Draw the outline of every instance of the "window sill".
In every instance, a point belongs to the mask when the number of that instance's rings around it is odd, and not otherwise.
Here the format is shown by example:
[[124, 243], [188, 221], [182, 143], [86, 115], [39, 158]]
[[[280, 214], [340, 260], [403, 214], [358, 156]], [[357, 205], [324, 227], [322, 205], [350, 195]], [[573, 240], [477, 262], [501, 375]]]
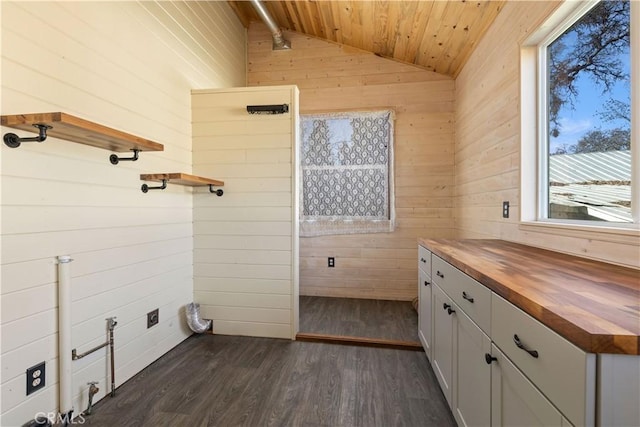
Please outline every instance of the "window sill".
[[617, 243], [633, 245], [640, 245], [640, 229], [638, 224], [630, 224], [627, 226], [611, 226], [591, 225], [567, 223], [535, 221], [521, 221], [519, 227], [520, 231], [550, 234], [569, 237], [585, 238]]

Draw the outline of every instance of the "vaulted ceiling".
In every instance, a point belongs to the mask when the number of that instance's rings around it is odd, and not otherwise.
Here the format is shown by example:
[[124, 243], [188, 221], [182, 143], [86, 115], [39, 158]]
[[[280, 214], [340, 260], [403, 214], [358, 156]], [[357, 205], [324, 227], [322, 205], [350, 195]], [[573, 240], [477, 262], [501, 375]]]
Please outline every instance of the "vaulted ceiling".
[[[339, 1], [305, 0], [301, 1], [264, 1], [264, 5], [281, 29], [294, 31], [315, 37], [369, 51], [380, 56], [416, 65], [428, 70], [455, 77], [483, 35], [496, 18], [506, 1], [455, 0], [389, 1]], [[228, 1], [245, 27], [260, 20], [249, 1]]]

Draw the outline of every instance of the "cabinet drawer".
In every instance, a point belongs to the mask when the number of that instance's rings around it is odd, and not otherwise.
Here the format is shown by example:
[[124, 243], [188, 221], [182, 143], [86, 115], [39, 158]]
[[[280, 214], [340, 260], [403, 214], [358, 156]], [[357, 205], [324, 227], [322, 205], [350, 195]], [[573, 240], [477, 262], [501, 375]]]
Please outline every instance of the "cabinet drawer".
[[419, 268], [429, 275], [429, 278], [431, 275], [431, 252], [422, 246], [418, 246], [418, 264]]
[[450, 294], [453, 283], [460, 277], [456, 273], [464, 274], [462, 273], [450, 264], [439, 257], [433, 254], [432, 259], [432, 270], [433, 274], [432, 278], [446, 293]]
[[[508, 357], [574, 425], [594, 425], [595, 389], [595, 355], [586, 353], [510, 303], [493, 293], [492, 307], [491, 337], [494, 342]], [[520, 343], [521, 349], [516, 342]]]
[[453, 300], [485, 333], [489, 335], [491, 322], [491, 290], [437, 256], [433, 254], [432, 261], [432, 265], [433, 273], [432, 280], [440, 285], [441, 287]]

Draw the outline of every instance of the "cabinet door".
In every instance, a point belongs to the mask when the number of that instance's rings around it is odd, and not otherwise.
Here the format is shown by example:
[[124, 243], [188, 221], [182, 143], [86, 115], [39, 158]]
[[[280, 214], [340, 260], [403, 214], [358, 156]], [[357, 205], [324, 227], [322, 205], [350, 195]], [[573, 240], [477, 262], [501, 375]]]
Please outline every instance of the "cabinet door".
[[432, 361], [432, 290], [431, 279], [429, 275], [420, 269], [419, 270], [419, 278], [418, 287], [419, 303], [418, 320], [419, 318], [418, 331], [419, 337], [423, 347], [429, 360]]
[[455, 375], [455, 385], [453, 389], [455, 408], [453, 412], [459, 426], [488, 426], [491, 421], [491, 366], [486, 362], [485, 354], [491, 353], [491, 340], [458, 306], [454, 305], [456, 312], [456, 325], [457, 331]]
[[492, 344], [492, 354], [496, 359], [491, 366], [491, 426], [556, 426], [567, 425], [561, 414], [544, 396], [513, 364], [496, 346]]
[[585, 352], [500, 296], [493, 294], [491, 310], [492, 318], [491, 336], [494, 343], [543, 394], [575, 425], [590, 426], [595, 425], [596, 387], [596, 355]]
[[455, 313], [449, 313], [448, 309], [453, 308], [451, 300], [437, 284], [433, 283], [432, 288], [433, 309], [432, 362], [432, 367], [447, 401], [451, 408], [452, 404], [453, 365], [455, 334], [456, 332], [454, 328]]

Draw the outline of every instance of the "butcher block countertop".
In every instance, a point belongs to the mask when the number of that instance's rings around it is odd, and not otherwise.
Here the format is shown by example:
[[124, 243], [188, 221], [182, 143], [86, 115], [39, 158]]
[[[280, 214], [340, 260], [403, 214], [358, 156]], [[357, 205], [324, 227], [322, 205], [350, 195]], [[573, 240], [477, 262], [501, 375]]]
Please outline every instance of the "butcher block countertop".
[[418, 239], [419, 244], [492, 290], [586, 352], [640, 355], [640, 270], [629, 268], [500, 240], [466, 240]]

